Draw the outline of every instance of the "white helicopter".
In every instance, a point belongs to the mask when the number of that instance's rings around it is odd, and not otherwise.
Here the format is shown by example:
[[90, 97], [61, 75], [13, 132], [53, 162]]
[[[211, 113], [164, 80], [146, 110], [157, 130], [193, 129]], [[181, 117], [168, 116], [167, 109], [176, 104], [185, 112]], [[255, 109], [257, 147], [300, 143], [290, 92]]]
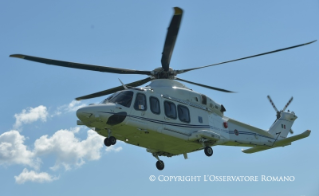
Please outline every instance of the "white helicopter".
[[[95, 71], [123, 74], [138, 74], [147, 75], [147, 78], [124, 85], [121, 81], [122, 85], [111, 89], [76, 98], [76, 100], [86, 99], [113, 94], [99, 104], [93, 104], [79, 109], [76, 113], [79, 119], [77, 124], [86, 126], [93, 129], [99, 134], [106, 137], [103, 143], [107, 146], [115, 145], [118, 139], [133, 145], [145, 148], [157, 159], [156, 166], [158, 170], [164, 170], [164, 163], [158, 156], [165, 156], [170, 157], [183, 154], [187, 160], [187, 153], [203, 150], [208, 157], [213, 155], [212, 146], [220, 145], [250, 147], [242, 152], [247, 153], [253, 153], [278, 147], [286, 146], [297, 140], [310, 136], [310, 130], [294, 136], [287, 138], [288, 132], [293, 133], [291, 129], [294, 121], [297, 117], [294, 112], [284, 111], [292, 101], [292, 97], [283, 109], [279, 112], [268, 95], [268, 98], [277, 113], [277, 118], [268, 131], [235, 120], [224, 115], [225, 107], [217, 103], [210, 98], [200, 93], [195, 92], [176, 80], [223, 92], [232, 92], [227, 90], [192, 82], [176, 77], [178, 75], [189, 71], [246, 59], [295, 48], [313, 43], [314, 41], [268, 52], [237, 59], [195, 68], [173, 70], [169, 65], [179, 29], [183, 13], [182, 9], [175, 7], [175, 11], [168, 29], [161, 60], [162, 66], [151, 71], [143, 71], [75, 63], [49, 59], [19, 54], [14, 54], [9, 56], [52, 65]], [[145, 87], [136, 88], [150, 81], [152, 82]]]

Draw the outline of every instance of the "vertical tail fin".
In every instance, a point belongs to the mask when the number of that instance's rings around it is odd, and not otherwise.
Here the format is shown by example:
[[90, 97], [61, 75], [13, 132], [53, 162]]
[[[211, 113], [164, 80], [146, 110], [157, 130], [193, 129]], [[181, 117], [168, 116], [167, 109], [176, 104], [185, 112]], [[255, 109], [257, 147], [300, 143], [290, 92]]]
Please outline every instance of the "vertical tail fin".
[[279, 139], [278, 140], [286, 138], [294, 122], [297, 117], [294, 112], [285, 112], [281, 111], [280, 114], [280, 118], [277, 119], [270, 128], [268, 132], [275, 137]]

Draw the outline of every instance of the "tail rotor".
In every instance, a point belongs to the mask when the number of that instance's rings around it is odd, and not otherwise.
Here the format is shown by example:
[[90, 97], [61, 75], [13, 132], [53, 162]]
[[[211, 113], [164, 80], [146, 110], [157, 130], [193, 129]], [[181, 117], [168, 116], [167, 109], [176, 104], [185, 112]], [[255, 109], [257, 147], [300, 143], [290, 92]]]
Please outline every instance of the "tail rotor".
[[[281, 112], [284, 112], [290, 104], [292, 102], [293, 98], [292, 96], [290, 99], [282, 110], [278, 111], [278, 110], [272, 100], [270, 96], [268, 95], [267, 97], [273, 107], [277, 114], [276, 115], [277, 119], [276, 120], [280, 118], [281, 116]], [[289, 132], [292, 134], [294, 133], [292, 129], [291, 128]]]

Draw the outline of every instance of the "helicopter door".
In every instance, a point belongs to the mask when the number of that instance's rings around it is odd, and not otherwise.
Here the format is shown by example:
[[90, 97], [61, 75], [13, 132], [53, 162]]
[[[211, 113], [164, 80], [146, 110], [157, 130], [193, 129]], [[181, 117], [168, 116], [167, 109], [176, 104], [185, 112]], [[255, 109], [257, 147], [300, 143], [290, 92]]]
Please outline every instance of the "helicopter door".
[[134, 105], [134, 109], [137, 111], [141, 111], [136, 113], [140, 113], [140, 115], [144, 116], [145, 114], [145, 112], [147, 109], [146, 97], [145, 94], [141, 93], [137, 93], [136, 96], [135, 102]]
[[161, 109], [161, 107], [162, 103], [161, 103], [159, 98], [155, 96], [151, 96], [148, 98], [149, 104], [149, 108], [146, 112], [146, 116], [151, 122], [148, 124], [152, 127], [149, 128], [151, 129], [158, 132], [162, 132], [163, 124], [163, 112]]
[[177, 137], [179, 130], [176, 130], [179, 128], [174, 125], [176, 125], [177, 113], [176, 106], [174, 102], [170, 101], [164, 100], [164, 120], [165, 122], [163, 128], [163, 133], [173, 136]]
[[175, 103], [171, 101], [165, 100], [164, 103], [164, 113], [165, 113], [164, 117], [165, 123], [163, 127], [163, 133], [179, 138], [183, 139], [187, 139], [189, 135], [189, 130], [192, 131], [189, 128], [188, 124], [190, 123], [190, 111], [187, 106], [179, 104], [175, 104]]
[[164, 104], [164, 109], [165, 115], [164, 119], [168, 121], [169, 121], [177, 119], [177, 114], [176, 107], [175, 103], [174, 103], [170, 101], [166, 101], [165, 99]]
[[134, 123], [136, 127], [140, 130], [144, 130], [145, 131], [149, 129], [151, 120], [149, 118], [149, 114], [148, 116], [149, 111], [147, 102], [147, 98], [145, 94], [141, 92], [138, 92], [135, 97], [134, 106], [132, 110], [132, 116], [134, 120], [132, 123]]

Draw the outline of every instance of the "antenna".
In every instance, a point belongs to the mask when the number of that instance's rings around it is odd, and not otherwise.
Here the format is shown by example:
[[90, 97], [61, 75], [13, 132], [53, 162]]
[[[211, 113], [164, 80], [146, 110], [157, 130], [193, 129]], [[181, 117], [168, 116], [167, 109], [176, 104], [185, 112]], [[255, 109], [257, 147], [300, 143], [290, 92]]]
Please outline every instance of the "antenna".
[[118, 78], [122, 85], [124, 89], [128, 89], [122, 81]]

